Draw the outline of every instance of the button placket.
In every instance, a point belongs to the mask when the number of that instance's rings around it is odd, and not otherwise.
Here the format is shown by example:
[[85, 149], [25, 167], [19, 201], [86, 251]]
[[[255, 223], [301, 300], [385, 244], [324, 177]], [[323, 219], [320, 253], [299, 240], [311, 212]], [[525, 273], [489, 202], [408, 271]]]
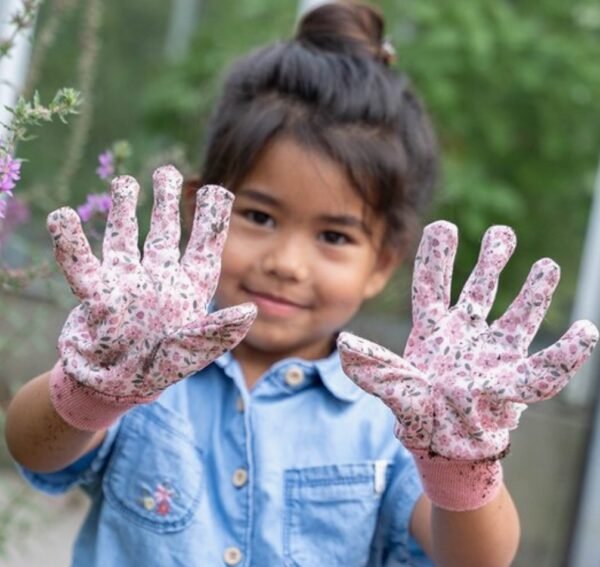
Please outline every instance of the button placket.
[[229, 459], [229, 470], [231, 484], [227, 490], [230, 494], [231, 512], [239, 529], [234, 529], [234, 534], [229, 546], [223, 549], [222, 557], [225, 565], [238, 565], [250, 560], [250, 556], [241, 551], [248, 548], [247, 534], [251, 531], [252, 522], [251, 505], [252, 491], [246, 489], [250, 479], [249, 465], [252, 461], [251, 454], [250, 394], [247, 390], [241, 370], [239, 367], [234, 377], [235, 392], [230, 401], [229, 411], [232, 419], [231, 426], [231, 440], [235, 445]]
[[245, 410], [245, 403], [243, 398], [240, 394], [236, 400], [236, 409], [239, 413], [243, 413]]

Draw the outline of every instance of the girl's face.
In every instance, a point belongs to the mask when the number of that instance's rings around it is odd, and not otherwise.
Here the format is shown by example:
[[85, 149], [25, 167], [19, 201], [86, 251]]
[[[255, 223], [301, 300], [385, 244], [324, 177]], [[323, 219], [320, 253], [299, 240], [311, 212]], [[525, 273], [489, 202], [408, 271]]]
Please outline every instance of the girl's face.
[[222, 272], [216, 295], [218, 308], [249, 301], [258, 305], [258, 316], [245, 339], [234, 352], [239, 360], [263, 360], [265, 368], [282, 358], [296, 356], [308, 359], [322, 358], [330, 352], [334, 336], [358, 310], [363, 300], [377, 294], [389, 279], [396, 264], [395, 256], [381, 247], [384, 228], [383, 221], [370, 215], [361, 198], [357, 195], [343, 171], [338, 165], [287, 138], [271, 143], [261, 155], [254, 167], [235, 189], [236, 197], [222, 261]]

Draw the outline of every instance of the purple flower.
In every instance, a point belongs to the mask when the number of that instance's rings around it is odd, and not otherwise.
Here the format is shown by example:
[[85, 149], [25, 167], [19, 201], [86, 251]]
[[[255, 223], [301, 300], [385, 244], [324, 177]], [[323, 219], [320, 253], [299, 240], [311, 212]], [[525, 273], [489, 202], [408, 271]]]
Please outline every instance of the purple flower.
[[113, 176], [115, 172], [114, 155], [110, 150], [106, 150], [106, 151], [98, 156], [99, 166], [96, 170], [96, 172], [101, 179], [107, 179]]
[[0, 156], [0, 192], [5, 192], [12, 195], [12, 190], [16, 186], [16, 182], [20, 179], [21, 160], [15, 158], [10, 154], [7, 153]]
[[110, 195], [107, 193], [102, 193], [98, 194], [88, 194], [87, 197], [86, 203], [78, 207], [77, 211], [82, 221], [87, 222], [96, 214], [105, 215], [110, 210], [112, 203]]
[[9, 198], [6, 196], [0, 196], [0, 215], [3, 214], [4, 222], [0, 224], [0, 247], [3, 247], [12, 232], [20, 225], [28, 221], [30, 217], [30, 212], [27, 203], [17, 197]]

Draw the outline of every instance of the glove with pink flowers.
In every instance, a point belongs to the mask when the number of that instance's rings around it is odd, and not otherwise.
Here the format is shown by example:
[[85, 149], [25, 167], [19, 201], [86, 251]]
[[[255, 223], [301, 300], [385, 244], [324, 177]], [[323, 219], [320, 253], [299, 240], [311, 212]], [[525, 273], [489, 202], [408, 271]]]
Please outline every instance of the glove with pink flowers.
[[534, 264], [523, 287], [505, 314], [488, 326], [486, 320], [495, 297], [499, 275], [515, 248], [516, 238], [510, 227], [492, 226], [484, 236], [479, 259], [456, 304], [450, 308], [451, 275], [458, 241], [456, 226], [441, 220], [426, 227], [415, 260], [412, 299], [413, 326], [402, 358], [382, 347], [347, 333], [339, 335], [338, 344], [345, 373], [362, 388], [381, 398], [397, 418], [396, 435], [413, 454], [427, 494], [435, 505], [450, 510], [467, 510], [479, 508], [493, 499], [502, 485], [502, 470], [499, 459], [509, 450], [509, 430], [517, 427], [520, 415], [526, 405], [550, 398], [559, 392], [588, 357], [598, 340], [598, 330], [590, 321], [577, 321], [555, 344], [529, 357], [528, 349], [546, 312], [559, 279], [559, 268], [551, 259], [542, 259]]
[[71, 208], [61, 208], [48, 215], [48, 228], [53, 240], [55, 257], [74, 293], [82, 303], [71, 311], [60, 335], [58, 346], [60, 359], [50, 375], [51, 400], [56, 410], [63, 419], [76, 428], [93, 431], [107, 427], [131, 407], [155, 400], [165, 388], [204, 367], [241, 341], [255, 318], [256, 310], [252, 304], [239, 305], [208, 314], [207, 309], [220, 274], [220, 258], [226, 236], [233, 195], [221, 187], [208, 186], [198, 190], [194, 222], [189, 242], [181, 260], [179, 251], [180, 231], [179, 202], [183, 178], [175, 168], [168, 166], [156, 170], [153, 177], [154, 201], [150, 229], [145, 242], [142, 260], [138, 248], [138, 229], [135, 211], [139, 186], [134, 178], [125, 176], [114, 179], [111, 190], [112, 202], [104, 237], [102, 263], [93, 255], [76, 213]]

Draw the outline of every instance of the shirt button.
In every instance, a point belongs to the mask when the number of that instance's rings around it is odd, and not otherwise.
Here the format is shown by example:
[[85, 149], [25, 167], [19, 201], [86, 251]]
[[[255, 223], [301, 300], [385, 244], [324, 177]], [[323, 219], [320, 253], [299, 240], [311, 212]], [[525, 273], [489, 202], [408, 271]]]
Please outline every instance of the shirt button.
[[240, 562], [242, 558], [242, 554], [239, 548], [235, 547], [229, 547], [225, 549], [223, 557], [226, 564], [231, 566], [236, 565]]
[[247, 471], [243, 468], [239, 468], [235, 470], [235, 471], [232, 477], [232, 481], [235, 487], [239, 488], [245, 485], [248, 479], [248, 475]]
[[245, 406], [243, 398], [241, 396], [237, 398], [236, 403], [236, 410], [241, 413], [244, 412], [245, 408]]
[[285, 381], [288, 386], [295, 387], [299, 385], [303, 382], [304, 378], [304, 373], [301, 368], [296, 366], [291, 366], [287, 371], [285, 375]]

